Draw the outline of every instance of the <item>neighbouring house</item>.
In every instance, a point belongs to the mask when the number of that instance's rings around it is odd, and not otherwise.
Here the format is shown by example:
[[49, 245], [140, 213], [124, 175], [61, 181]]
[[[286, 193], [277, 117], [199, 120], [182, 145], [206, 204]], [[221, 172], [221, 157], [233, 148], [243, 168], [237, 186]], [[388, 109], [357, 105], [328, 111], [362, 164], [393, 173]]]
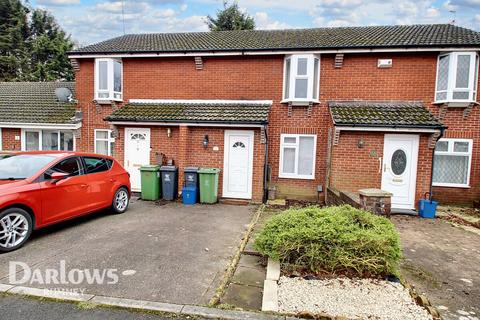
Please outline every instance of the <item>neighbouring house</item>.
[[[452, 25], [383, 26], [263, 31], [233, 31], [217, 32], [125, 35], [69, 52], [76, 74], [76, 108], [83, 113], [83, 123], [76, 136], [76, 150], [113, 154], [131, 174], [134, 191], [140, 188], [138, 167], [171, 158], [181, 171], [188, 166], [216, 167], [221, 169], [219, 193], [221, 197], [262, 201], [268, 189], [274, 189], [277, 197], [325, 200], [328, 188], [352, 192], [365, 187], [381, 188], [393, 193], [392, 206], [399, 209], [414, 209], [425, 192], [430, 192], [432, 180], [434, 197], [444, 203], [470, 204], [480, 197], [480, 114], [477, 95], [479, 63], [480, 33]], [[7, 146], [13, 138], [2, 143]]]
[[[82, 125], [80, 113], [76, 111], [76, 103], [74, 99], [75, 89], [75, 84], [71, 82], [0, 82], [0, 151], [59, 150], [75, 150], [76, 134]], [[58, 101], [57, 94], [63, 93], [64, 100]], [[57, 93], [59, 88], [61, 92]]]

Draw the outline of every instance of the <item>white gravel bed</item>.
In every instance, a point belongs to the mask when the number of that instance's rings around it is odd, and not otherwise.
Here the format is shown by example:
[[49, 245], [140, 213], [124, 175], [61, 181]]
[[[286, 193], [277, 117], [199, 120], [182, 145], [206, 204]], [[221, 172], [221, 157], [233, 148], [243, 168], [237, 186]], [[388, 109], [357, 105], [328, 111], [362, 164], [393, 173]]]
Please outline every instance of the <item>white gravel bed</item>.
[[432, 320], [432, 316], [423, 308], [419, 306], [414, 302], [409, 293], [401, 284], [382, 280], [340, 278], [324, 280], [306, 280], [302, 278], [290, 278], [282, 276], [279, 281], [278, 298], [280, 312], [292, 313], [307, 312], [314, 314], [325, 313], [332, 316], [342, 316], [352, 319], [377, 319], [400, 320]]

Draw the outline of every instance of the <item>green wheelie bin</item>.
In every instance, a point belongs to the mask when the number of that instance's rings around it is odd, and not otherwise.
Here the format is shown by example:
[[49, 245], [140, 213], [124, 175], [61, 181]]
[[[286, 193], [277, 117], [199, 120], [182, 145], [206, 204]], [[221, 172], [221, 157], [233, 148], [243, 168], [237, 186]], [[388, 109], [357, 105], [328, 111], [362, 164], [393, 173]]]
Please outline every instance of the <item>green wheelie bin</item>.
[[145, 165], [140, 168], [141, 174], [141, 196], [142, 200], [152, 200], [152, 201], [160, 199], [160, 167], [157, 165]]
[[200, 203], [216, 203], [218, 195], [218, 185], [219, 175], [220, 169], [214, 168], [201, 168], [198, 170], [200, 185]]

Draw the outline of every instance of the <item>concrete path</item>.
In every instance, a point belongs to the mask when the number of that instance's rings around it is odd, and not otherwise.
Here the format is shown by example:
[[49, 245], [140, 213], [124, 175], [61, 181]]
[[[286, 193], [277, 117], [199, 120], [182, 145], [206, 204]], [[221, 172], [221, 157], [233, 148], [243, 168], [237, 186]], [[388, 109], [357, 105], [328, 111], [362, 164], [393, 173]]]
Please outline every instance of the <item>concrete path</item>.
[[[129, 211], [122, 215], [112, 215], [105, 212], [50, 227], [36, 232], [26, 246], [15, 252], [0, 255], [0, 283], [9, 284], [9, 262], [24, 262], [33, 272], [36, 268], [44, 276], [46, 269], [58, 269], [64, 259], [67, 271], [77, 268], [81, 270], [106, 269], [114, 269], [119, 278], [118, 284], [86, 284], [84, 280], [81, 284], [42, 284], [27, 282], [19, 285], [31, 287], [46, 288], [78, 289], [90, 294], [182, 304], [206, 304], [212, 296], [241, 240], [255, 208], [248, 206], [218, 205], [206, 205], [184, 206], [178, 203], [171, 203], [161, 206], [148, 202], [133, 201]], [[25, 275], [23, 271], [16, 275], [15, 280], [19, 280]]]
[[469, 232], [438, 219], [433, 220], [423, 219], [416, 217], [394, 216], [392, 219], [401, 235], [401, 240], [405, 259], [402, 268], [402, 272], [412, 284], [414, 284], [420, 293], [425, 293], [432, 303], [440, 312], [444, 319], [480, 320], [480, 235]]

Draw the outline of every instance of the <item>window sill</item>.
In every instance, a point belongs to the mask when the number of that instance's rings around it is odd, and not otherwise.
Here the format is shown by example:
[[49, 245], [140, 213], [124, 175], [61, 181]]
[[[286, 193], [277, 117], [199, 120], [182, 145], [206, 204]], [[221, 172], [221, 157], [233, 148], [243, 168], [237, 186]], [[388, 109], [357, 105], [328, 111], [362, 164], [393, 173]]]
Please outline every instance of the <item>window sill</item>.
[[448, 106], [446, 107], [455, 108], [464, 108], [468, 107], [472, 104], [476, 104], [478, 102], [474, 101], [436, 101], [431, 104], [440, 105], [444, 104]]
[[315, 104], [319, 104], [320, 102], [320, 101], [315, 99], [311, 100], [298, 100], [284, 99], [279, 102], [283, 104], [286, 103], [290, 103], [294, 106], [307, 106], [312, 103]]
[[282, 179], [289, 179], [306, 180], [314, 180], [315, 178], [314, 176], [310, 176], [292, 175], [286, 175], [280, 174], [278, 177]]
[[95, 99], [98, 104], [111, 104], [113, 102], [123, 102], [123, 100], [121, 99]]
[[472, 188], [469, 185], [459, 184], [440, 183], [439, 183], [433, 183], [432, 186], [435, 187], [443, 187], [456, 188], [460, 188], [467, 189]]

